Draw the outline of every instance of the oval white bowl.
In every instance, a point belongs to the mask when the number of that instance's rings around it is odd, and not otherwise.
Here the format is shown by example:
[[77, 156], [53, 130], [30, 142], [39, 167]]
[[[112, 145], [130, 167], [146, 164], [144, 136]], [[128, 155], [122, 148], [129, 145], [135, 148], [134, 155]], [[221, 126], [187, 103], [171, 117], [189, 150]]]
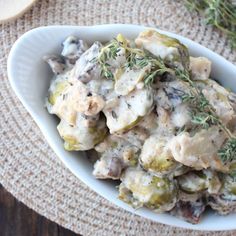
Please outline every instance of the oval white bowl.
[[[96, 40], [105, 42], [115, 37], [119, 32], [130, 38], [134, 38], [147, 27], [132, 25], [124, 25], [118, 24], [116, 25], [102, 25], [85, 27], [83, 26], [52, 26], [36, 28], [26, 33], [16, 41], [11, 50], [8, 60], [8, 74], [11, 85], [18, 97], [36, 122], [50, 145], [61, 160], [69, 170], [96, 192], [113, 203], [131, 212], [154, 221], [174, 226], [202, 230], [225, 230], [236, 229], [236, 214], [231, 214], [227, 216], [220, 216], [210, 211], [203, 218], [200, 224], [193, 225], [168, 214], [159, 214], [144, 208], [135, 210], [128, 205], [117, 199], [118, 192], [113, 183], [109, 181], [96, 180], [92, 175], [93, 167], [82, 152], [68, 152], [63, 149], [63, 143], [57, 132], [57, 120], [51, 115], [49, 115], [44, 106], [44, 103], [52, 74], [47, 64], [43, 62], [42, 57], [46, 54], [59, 53], [61, 49], [61, 43], [68, 35], [75, 35], [91, 44]], [[236, 67], [222, 57], [208, 49], [184, 37], [168, 32], [157, 30], [158, 31], [178, 39], [189, 48], [190, 54], [194, 56], [204, 56], [210, 59], [213, 64], [211, 75], [226, 87], [230, 88], [236, 93]]]

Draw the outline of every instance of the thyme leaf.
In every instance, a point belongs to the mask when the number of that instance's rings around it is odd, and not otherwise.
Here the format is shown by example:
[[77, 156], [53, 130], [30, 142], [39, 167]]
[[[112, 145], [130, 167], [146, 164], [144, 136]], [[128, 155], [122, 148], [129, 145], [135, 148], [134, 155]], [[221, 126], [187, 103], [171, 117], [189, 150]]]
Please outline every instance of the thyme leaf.
[[223, 163], [229, 163], [236, 159], [236, 138], [232, 138], [228, 140], [225, 144], [218, 152], [218, 154], [221, 159]]
[[200, 89], [197, 87], [196, 83], [192, 80], [189, 72], [185, 70], [181, 70], [177, 69], [176, 74], [177, 78], [181, 80], [189, 86], [191, 93], [185, 93], [182, 97], [182, 101], [189, 103], [192, 109], [191, 115], [191, 119], [192, 123], [206, 129], [213, 125], [217, 125], [221, 129], [224, 131], [228, 138], [228, 139], [221, 149], [218, 150], [218, 155], [223, 163], [226, 164], [231, 162], [236, 159], [236, 138], [231, 132], [223, 123], [219, 117], [216, 113], [214, 108], [211, 105]]
[[108, 79], [114, 79], [114, 76], [111, 69], [111, 65], [107, 62], [111, 59], [116, 59], [121, 49], [121, 48], [125, 49], [126, 55], [126, 62], [124, 66], [125, 68], [129, 68], [130, 70], [135, 69], [141, 69], [149, 65], [150, 65], [151, 69], [146, 75], [144, 78], [144, 84], [148, 86], [152, 84], [157, 76], [161, 76], [165, 73], [174, 73], [171, 69], [167, 67], [162, 59], [158, 57], [153, 57], [144, 52], [143, 50], [129, 47], [116, 39], [114, 39], [106, 46], [101, 49], [99, 56], [98, 55], [97, 62], [99, 63], [101, 70], [101, 76], [105, 77]]

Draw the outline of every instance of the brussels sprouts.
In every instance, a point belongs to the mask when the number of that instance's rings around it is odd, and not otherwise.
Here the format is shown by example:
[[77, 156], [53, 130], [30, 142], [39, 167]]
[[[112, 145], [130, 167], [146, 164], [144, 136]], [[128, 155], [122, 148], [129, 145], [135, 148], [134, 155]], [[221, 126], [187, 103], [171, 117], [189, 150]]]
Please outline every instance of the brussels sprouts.
[[142, 166], [145, 170], [149, 171], [158, 176], [160, 176], [173, 172], [173, 170], [177, 168], [178, 164], [173, 158], [167, 146], [167, 142], [168, 141], [163, 138], [156, 136], [153, 135], [148, 138], [144, 143], [140, 157], [140, 161]]
[[150, 112], [153, 107], [153, 92], [149, 89], [144, 89], [140, 90], [135, 90], [130, 93], [126, 96], [122, 96], [118, 98], [117, 103], [112, 107], [105, 106], [103, 110], [107, 120], [107, 125], [109, 129], [111, 134], [119, 132], [123, 132], [127, 131], [137, 125], [142, 119], [146, 115]]
[[102, 142], [96, 146], [95, 145], [95, 150], [98, 151], [101, 156], [97, 161], [94, 166], [94, 169], [93, 174], [96, 178], [103, 179], [119, 179], [124, 168], [128, 167], [129, 166], [134, 166], [136, 165], [138, 161], [138, 157], [139, 149], [138, 147], [128, 142], [124, 139], [117, 137], [113, 135], [110, 135]]
[[185, 45], [181, 44], [177, 39], [161, 34], [154, 30], [146, 30], [148, 31], [141, 32], [137, 39], [135, 41], [138, 47], [142, 47], [151, 53], [155, 56], [161, 57], [163, 59], [169, 64], [175, 67], [177, 67], [176, 66], [181, 68], [183, 67], [187, 69], [189, 68], [189, 54], [188, 50]]
[[230, 173], [234, 173], [236, 170], [236, 161], [232, 161], [229, 166], [229, 171]]
[[178, 178], [178, 182], [180, 189], [189, 193], [192, 193], [202, 191], [207, 189], [206, 178], [206, 177], [203, 173], [199, 171], [200, 172], [190, 172], [186, 174], [179, 177]]
[[[224, 189], [225, 189], [224, 191], [228, 193], [230, 197], [230, 198], [234, 198], [236, 201], [236, 177], [234, 176], [229, 175], [229, 176], [226, 177], [224, 183]], [[231, 195], [233, 196], [230, 196]]]
[[175, 182], [170, 180], [167, 178], [161, 178], [152, 175], [140, 169], [131, 167], [126, 169], [122, 177], [121, 178], [122, 182], [119, 188], [119, 198], [124, 201], [136, 207], [141, 206], [145, 206], [158, 212], [168, 211], [174, 207], [176, 200], [177, 191], [176, 189]]
[[[73, 126], [69, 125], [66, 121], [62, 120], [61, 121], [57, 127], [59, 133], [62, 138], [63, 138], [65, 142], [64, 144], [64, 148], [69, 151], [75, 151], [88, 150], [94, 148], [95, 145], [102, 141], [103, 141], [107, 134], [107, 130], [105, 126], [105, 121], [103, 120], [99, 120], [96, 126], [97, 127], [88, 127], [83, 124], [83, 117], [81, 116], [79, 120], [80, 120], [81, 124], [80, 122], [78, 126]], [[79, 114], [77, 117], [78, 118]]]
[[215, 210], [220, 214], [224, 215], [236, 211], [236, 181], [235, 174], [231, 174], [233, 175], [223, 175], [223, 185], [218, 194], [210, 195], [208, 199], [210, 207]]
[[110, 135], [102, 142], [95, 146], [95, 150], [101, 155], [100, 159], [95, 163], [94, 168], [93, 174], [96, 178], [103, 179], [119, 179], [122, 171], [125, 167], [130, 166], [135, 166], [137, 163], [139, 148], [128, 142], [124, 139], [117, 137], [113, 135]]
[[121, 43], [124, 48], [127, 46], [128, 42], [126, 38], [121, 34], [118, 34], [116, 38], [119, 43]]
[[211, 194], [215, 194], [218, 193], [221, 187], [221, 183], [216, 173], [210, 170], [204, 170], [202, 171], [192, 171], [180, 176], [177, 178], [180, 189], [188, 193], [194, 193], [206, 190]]
[[55, 104], [57, 100], [62, 94], [70, 85], [68, 81], [64, 79], [60, 79], [60, 78], [58, 79], [53, 81], [53, 82], [50, 87], [49, 91], [48, 102], [52, 105], [54, 105]]
[[192, 169], [190, 167], [182, 165], [178, 166], [174, 171], [174, 175], [175, 177], [180, 176], [190, 171]]
[[117, 94], [119, 95], [123, 95], [123, 96], [128, 94], [132, 91], [134, 90], [138, 83], [142, 81], [147, 73], [148, 72], [150, 71], [151, 67], [152, 66], [148, 65], [141, 69], [128, 69], [130, 68], [122, 69], [120, 68], [116, 70], [115, 75], [115, 85], [114, 89]]

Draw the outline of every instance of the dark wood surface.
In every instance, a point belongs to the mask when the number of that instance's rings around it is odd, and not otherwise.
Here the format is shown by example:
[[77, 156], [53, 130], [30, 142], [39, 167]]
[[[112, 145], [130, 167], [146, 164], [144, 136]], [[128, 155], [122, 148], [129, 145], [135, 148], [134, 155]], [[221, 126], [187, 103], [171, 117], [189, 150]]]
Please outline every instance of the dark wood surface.
[[0, 235], [3, 236], [75, 236], [78, 235], [60, 226], [55, 223], [50, 221], [44, 217], [38, 214], [17, 200], [0, 185]]

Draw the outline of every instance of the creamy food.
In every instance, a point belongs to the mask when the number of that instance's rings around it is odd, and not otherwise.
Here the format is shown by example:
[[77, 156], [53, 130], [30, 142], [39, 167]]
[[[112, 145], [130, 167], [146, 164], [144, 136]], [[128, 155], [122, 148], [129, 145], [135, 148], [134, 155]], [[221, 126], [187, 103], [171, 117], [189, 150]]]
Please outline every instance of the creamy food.
[[220, 85], [210, 77], [211, 63], [206, 57], [190, 57], [187, 48], [176, 39], [160, 34], [153, 30], [142, 31], [135, 40], [127, 39], [119, 34], [116, 38], [104, 44], [96, 41], [91, 45], [74, 36], [70, 36], [63, 41], [61, 55], [50, 55], [45, 57], [54, 74], [49, 89], [46, 105], [49, 113], [58, 116], [60, 120], [57, 128], [60, 136], [64, 141], [64, 148], [69, 151], [82, 151], [95, 150], [97, 154], [97, 159], [94, 165], [93, 175], [99, 179], [107, 179], [120, 180], [118, 197], [122, 200], [136, 208], [144, 206], [158, 212], [169, 212], [182, 218], [192, 223], [198, 223], [203, 212], [208, 205], [220, 214], [227, 214], [236, 210], [236, 115], [236, 95]]

